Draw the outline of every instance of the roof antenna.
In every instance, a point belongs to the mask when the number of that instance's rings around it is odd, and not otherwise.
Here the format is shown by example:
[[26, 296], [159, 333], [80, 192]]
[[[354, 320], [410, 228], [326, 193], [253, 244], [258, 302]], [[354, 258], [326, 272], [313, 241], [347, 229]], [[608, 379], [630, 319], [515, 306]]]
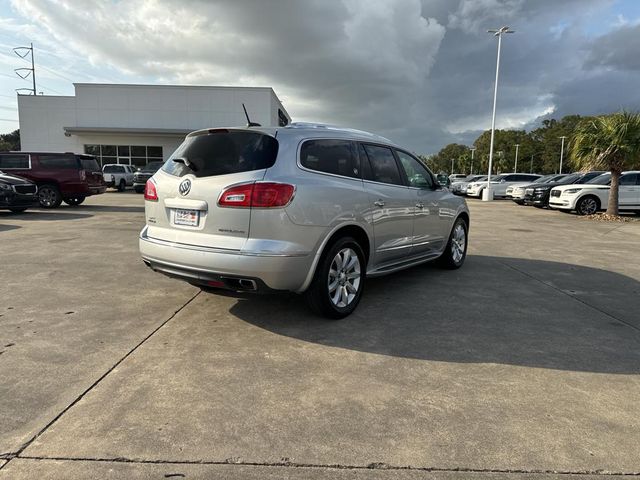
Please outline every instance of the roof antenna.
[[251, 121], [247, 112], [247, 110], [244, 103], [242, 105], [247, 121], [247, 126], [250, 127], [255, 127], [255, 126], [259, 127], [262, 126], [258, 123], [252, 122]]

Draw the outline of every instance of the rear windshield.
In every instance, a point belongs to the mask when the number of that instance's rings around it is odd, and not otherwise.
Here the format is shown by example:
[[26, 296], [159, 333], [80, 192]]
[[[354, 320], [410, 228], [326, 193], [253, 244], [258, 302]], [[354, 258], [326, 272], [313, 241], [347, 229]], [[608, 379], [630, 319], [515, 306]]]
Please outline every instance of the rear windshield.
[[163, 166], [162, 170], [172, 175], [181, 176], [190, 173], [198, 177], [206, 177], [258, 170], [269, 168], [275, 163], [278, 151], [278, 143], [275, 138], [258, 132], [250, 131], [234, 131], [220, 130], [213, 133], [193, 136], [186, 139]]
[[164, 162], [152, 162], [141, 168], [140, 172], [150, 173], [154, 173], [162, 167], [163, 163]]
[[96, 160], [92, 158], [82, 158], [81, 156], [80, 161], [83, 169], [86, 170], [91, 171], [95, 171], [99, 172], [100, 168]]
[[103, 172], [106, 173], [122, 173], [124, 170], [122, 166], [116, 165], [107, 165], [103, 167]]

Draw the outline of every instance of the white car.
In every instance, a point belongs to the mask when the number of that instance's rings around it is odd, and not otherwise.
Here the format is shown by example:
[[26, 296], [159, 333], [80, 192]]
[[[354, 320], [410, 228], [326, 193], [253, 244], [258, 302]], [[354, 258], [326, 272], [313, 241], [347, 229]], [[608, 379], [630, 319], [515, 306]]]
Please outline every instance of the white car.
[[[491, 177], [491, 188], [495, 198], [506, 197], [506, 191], [509, 186], [526, 185], [533, 183], [542, 176], [537, 174], [513, 173], [509, 173], [507, 174], [501, 174]], [[477, 181], [469, 183], [466, 192], [468, 196], [481, 198], [483, 192], [487, 185], [487, 181]]]
[[[526, 185], [515, 184], [507, 187], [505, 196], [520, 205], [524, 204], [525, 191], [528, 184]], [[567, 176], [567, 174], [551, 174], [549, 175], [543, 176], [531, 183], [531, 185], [542, 183], [549, 183], [556, 182]]]
[[449, 188], [451, 192], [457, 195], [462, 195], [466, 194], [467, 187], [470, 182], [475, 182], [485, 180], [486, 182], [487, 176], [485, 175], [470, 175], [464, 179], [455, 181], [451, 184]]
[[107, 185], [107, 187], [116, 188], [120, 191], [124, 191], [127, 186], [133, 186], [134, 180], [134, 175], [137, 170], [136, 166], [123, 164], [105, 164], [103, 167], [103, 172], [104, 180]]
[[[552, 189], [550, 195], [549, 206], [554, 209], [569, 211], [575, 210], [580, 215], [591, 215], [605, 209], [608, 204], [611, 179], [610, 173], [605, 173], [584, 184], [578, 185], [573, 184], [559, 186]], [[619, 189], [619, 210], [640, 212], [640, 171], [623, 172], [620, 178]]]

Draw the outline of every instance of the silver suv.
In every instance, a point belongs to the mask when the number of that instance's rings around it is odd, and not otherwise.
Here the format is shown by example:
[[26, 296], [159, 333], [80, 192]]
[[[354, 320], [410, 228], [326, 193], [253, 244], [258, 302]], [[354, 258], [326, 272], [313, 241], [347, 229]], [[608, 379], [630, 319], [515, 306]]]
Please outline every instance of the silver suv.
[[465, 260], [469, 225], [469, 212], [465, 202], [437, 184], [431, 172], [412, 154], [382, 137], [361, 131], [309, 124], [295, 123], [285, 127], [217, 128], [192, 132], [165, 164], [147, 183], [145, 189], [146, 225], [140, 233], [139, 245], [143, 261], [154, 270], [205, 288], [221, 288], [254, 292], [287, 291], [303, 293], [314, 311], [331, 318], [342, 318], [353, 312], [362, 296], [366, 277], [380, 276], [435, 259], [447, 268], [459, 268]]

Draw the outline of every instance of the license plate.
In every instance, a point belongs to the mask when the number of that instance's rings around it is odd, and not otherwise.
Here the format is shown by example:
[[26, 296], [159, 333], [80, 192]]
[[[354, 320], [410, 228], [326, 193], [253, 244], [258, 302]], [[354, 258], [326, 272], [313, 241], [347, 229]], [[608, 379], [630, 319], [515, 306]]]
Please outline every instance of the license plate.
[[199, 220], [199, 210], [194, 210], [176, 209], [174, 215], [174, 223], [177, 225], [198, 226]]

